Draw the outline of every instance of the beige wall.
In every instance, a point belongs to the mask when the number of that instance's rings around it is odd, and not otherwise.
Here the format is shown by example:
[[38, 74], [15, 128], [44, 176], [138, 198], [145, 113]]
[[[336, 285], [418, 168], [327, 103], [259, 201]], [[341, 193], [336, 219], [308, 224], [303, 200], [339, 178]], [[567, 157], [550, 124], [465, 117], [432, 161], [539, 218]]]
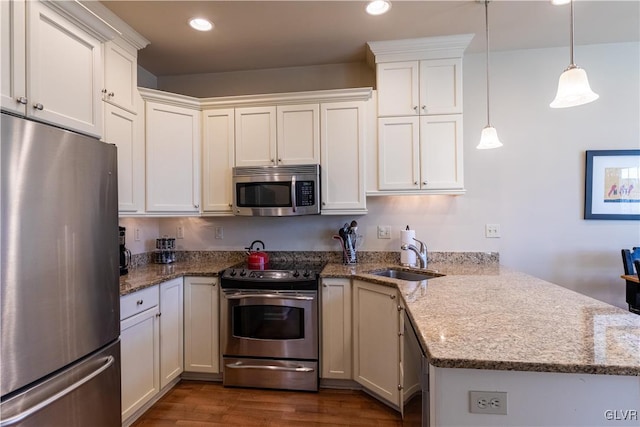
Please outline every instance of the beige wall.
[[157, 80], [158, 89], [165, 91], [196, 97], [211, 97], [235, 95], [243, 95], [336, 89], [360, 87], [375, 87], [375, 71], [363, 63], [346, 63], [317, 66], [243, 71], [233, 72], [201, 74], [178, 76], [160, 76]]

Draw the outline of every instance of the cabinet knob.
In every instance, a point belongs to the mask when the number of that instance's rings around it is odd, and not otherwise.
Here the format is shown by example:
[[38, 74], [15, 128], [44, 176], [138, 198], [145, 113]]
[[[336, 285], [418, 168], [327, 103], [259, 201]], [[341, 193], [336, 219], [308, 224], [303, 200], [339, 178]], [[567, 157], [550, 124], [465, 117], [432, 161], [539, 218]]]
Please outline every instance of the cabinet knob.
[[326, 202], [322, 202], [322, 205], [325, 206], [326, 206]]
[[161, 313], [157, 313], [156, 316], [157, 317], [159, 318], [161, 315]]
[[418, 106], [414, 106], [413, 108], [415, 112], [418, 112]]
[[394, 295], [390, 295], [390, 299], [392, 299], [392, 300], [396, 298], [396, 296]]
[[400, 305], [399, 306], [398, 304], [397, 309], [400, 313], [403, 309], [404, 308]]
[[282, 159], [280, 158], [278, 158], [278, 162], [282, 162]]
[[275, 159], [273, 158], [271, 159], [270, 160], [271, 163], [275, 163]]
[[199, 209], [199, 205], [198, 204], [194, 204], [194, 208]]
[[233, 207], [232, 206], [231, 202], [230, 204], [228, 204], [229, 207]]
[[45, 108], [44, 107], [41, 103], [37, 103], [33, 105], [33, 108], [41, 111]]
[[105, 89], [107, 88], [103, 89], [102, 88], [101, 93], [106, 94], [107, 93], [107, 89]]
[[426, 112], [426, 105], [423, 105], [421, 106], [422, 110]]
[[418, 181], [414, 181], [414, 185], [418, 185], [419, 184]]
[[140, 300], [136, 301], [137, 306], [138, 305], [142, 305], [143, 304], [143, 300]]
[[423, 181], [422, 184], [423, 185], [427, 185], [427, 181]]
[[399, 384], [398, 385], [398, 390], [403, 390], [403, 386]]
[[114, 92], [109, 92], [108, 95], [110, 97], [114, 97], [115, 96]]
[[323, 288], [324, 286], [325, 288], [329, 286], [327, 284], [323, 284]]
[[17, 98], [16, 97], [16, 101], [20, 104], [25, 105], [28, 103], [28, 99], [25, 97], [21, 96]]

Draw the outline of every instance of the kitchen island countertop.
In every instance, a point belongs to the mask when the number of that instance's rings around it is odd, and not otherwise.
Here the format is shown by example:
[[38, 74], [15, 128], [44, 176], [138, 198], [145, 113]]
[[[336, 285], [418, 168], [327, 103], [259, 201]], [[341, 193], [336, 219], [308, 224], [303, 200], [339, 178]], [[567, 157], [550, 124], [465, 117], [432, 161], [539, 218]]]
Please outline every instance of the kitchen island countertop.
[[[416, 283], [373, 275], [371, 271], [398, 266], [385, 263], [371, 263], [348, 265], [329, 263], [322, 271], [321, 278], [353, 278], [398, 288], [404, 300], [407, 312], [430, 363], [437, 367], [621, 375], [640, 376], [640, 316], [562, 287], [497, 264], [430, 264], [429, 269], [446, 275]], [[123, 295], [181, 276], [214, 276], [237, 261], [188, 261], [165, 265], [151, 264], [133, 269], [120, 279], [120, 291]]]

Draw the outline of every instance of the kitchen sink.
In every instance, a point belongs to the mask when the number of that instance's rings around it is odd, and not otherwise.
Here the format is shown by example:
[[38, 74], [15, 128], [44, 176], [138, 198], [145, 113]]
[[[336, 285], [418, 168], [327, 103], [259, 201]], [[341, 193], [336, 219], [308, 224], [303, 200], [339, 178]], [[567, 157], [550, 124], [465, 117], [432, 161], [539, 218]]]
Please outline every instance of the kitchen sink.
[[420, 281], [444, 276], [445, 275], [432, 271], [409, 271], [391, 268], [386, 268], [388, 269], [373, 271], [369, 274], [402, 280], [409, 281]]

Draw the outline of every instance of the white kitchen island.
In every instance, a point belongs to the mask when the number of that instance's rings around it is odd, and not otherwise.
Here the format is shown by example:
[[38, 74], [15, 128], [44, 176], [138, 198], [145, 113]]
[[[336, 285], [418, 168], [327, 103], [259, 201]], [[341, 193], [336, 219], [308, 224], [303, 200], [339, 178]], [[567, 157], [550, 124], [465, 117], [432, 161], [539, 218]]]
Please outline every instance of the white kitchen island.
[[[434, 426], [615, 426], [640, 425], [640, 316], [564, 288], [498, 265], [452, 264], [433, 264], [428, 267], [447, 276], [419, 282], [409, 282], [368, 274], [386, 265], [362, 264], [355, 267], [328, 265], [323, 272], [323, 277], [349, 277], [397, 287], [402, 295], [408, 316], [414, 328], [428, 362], [429, 388], [429, 425]], [[506, 392], [507, 415], [471, 413], [471, 391]]]

